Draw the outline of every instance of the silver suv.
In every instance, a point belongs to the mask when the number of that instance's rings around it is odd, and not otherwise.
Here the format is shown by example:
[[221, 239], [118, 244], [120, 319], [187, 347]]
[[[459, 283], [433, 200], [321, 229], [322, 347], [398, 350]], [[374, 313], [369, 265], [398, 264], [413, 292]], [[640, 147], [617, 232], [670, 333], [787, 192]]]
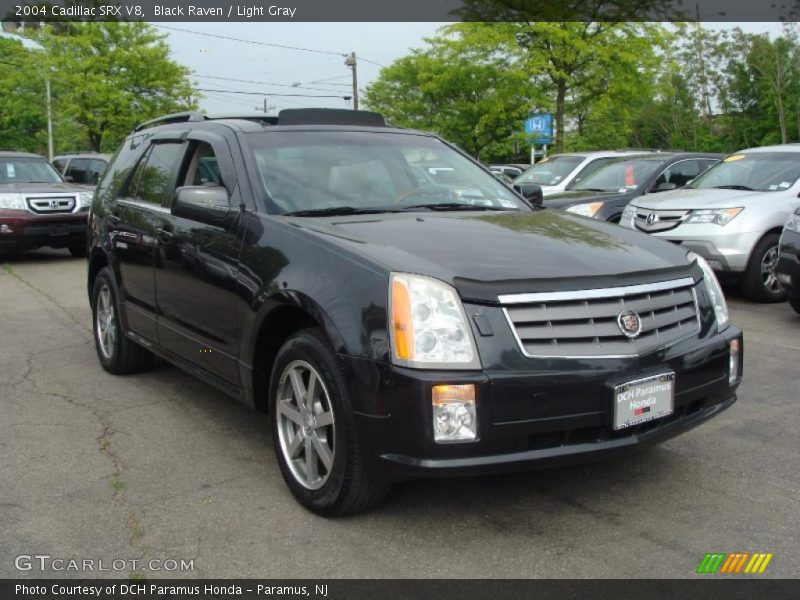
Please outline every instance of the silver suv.
[[789, 216], [800, 204], [800, 144], [786, 144], [745, 150], [731, 155], [679, 190], [638, 198], [625, 208], [619, 225], [646, 232], [683, 246], [704, 257], [721, 277], [737, 278], [743, 293], [749, 299], [762, 302], [784, 301], [786, 294], [775, 274], [778, 257], [778, 241], [784, 224]]

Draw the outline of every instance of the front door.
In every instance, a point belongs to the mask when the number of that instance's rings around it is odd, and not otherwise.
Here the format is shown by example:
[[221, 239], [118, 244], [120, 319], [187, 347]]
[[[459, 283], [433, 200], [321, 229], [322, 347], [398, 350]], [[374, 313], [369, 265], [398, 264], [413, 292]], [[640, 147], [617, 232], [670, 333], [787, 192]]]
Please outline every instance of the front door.
[[[158, 305], [160, 313], [158, 329], [160, 345], [230, 383], [239, 385], [238, 366], [239, 344], [237, 325], [237, 304], [235, 298], [242, 238], [238, 225], [227, 229], [168, 214], [161, 216], [157, 231], [159, 256], [155, 273]], [[227, 188], [231, 202], [238, 206], [235, 174], [228, 144], [222, 136], [208, 132], [192, 132], [187, 139], [187, 150], [180, 168], [176, 186], [222, 186]]]

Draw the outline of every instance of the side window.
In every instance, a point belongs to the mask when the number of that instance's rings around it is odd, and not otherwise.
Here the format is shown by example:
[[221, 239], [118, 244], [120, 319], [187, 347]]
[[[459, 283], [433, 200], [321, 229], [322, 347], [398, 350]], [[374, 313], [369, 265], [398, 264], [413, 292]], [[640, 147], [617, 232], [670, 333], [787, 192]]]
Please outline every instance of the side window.
[[659, 175], [651, 188], [651, 191], [661, 191], [683, 187], [691, 180], [695, 178], [706, 166], [701, 167], [698, 160], [684, 160], [672, 165]]
[[94, 185], [98, 183], [101, 177], [104, 172], [107, 165], [105, 161], [96, 159], [91, 161], [89, 168], [88, 175], [89, 173], [89, 179], [88, 183]]
[[66, 160], [62, 159], [54, 159], [52, 164], [54, 165], [59, 172], [60, 173], [64, 174], [64, 169], [66, 165]]
[[173, 169], [180, 155], [182, 147], [182, 143], [163, 143], [154, 145], [146, 160], [145, 164], [138, 176], [138, 180], [136, 188], [136, 198], [145, 202], [161, 206], [171, 193], [173, 187], [171, 183]]
[[87, 184], [91, 183], [89, 174], [91, 159], [81, 159], [77, 158], [72, 160], [71, 160], [65, 174], [66, 177], [71, 177], [73, 182], [77, 184]]
[[719, 160], [715, 159], [701, 159], [697, 161], [698, 163], [698, 172], [696, 176], [702, 173], [719, 162]]
[[223, 186], [218, 160], [211, 145], [205, 142], [194, 142], [190, 148], [186, 165], [183, 171], [183, 175], [179, 179], [178, 186]]

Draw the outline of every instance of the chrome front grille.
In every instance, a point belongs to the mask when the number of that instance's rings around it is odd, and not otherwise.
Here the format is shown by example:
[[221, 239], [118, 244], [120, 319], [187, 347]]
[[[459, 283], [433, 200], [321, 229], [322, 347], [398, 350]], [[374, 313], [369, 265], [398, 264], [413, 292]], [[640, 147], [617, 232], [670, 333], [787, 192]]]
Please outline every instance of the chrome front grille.
[[634, 219], [634, 223], [637, 229], [650, 233], [668, 231], [677, 227], [688, 215], [692, 211], [683, 209], [675, 210], [654, 210], [635, 207]]
[[34, 212], [42, 214], [71, 213], [75, 209], [76, 203], [76, 199], [74, 195], [72, 196], [29, 196], [26, 198], [29, 208]]
[[[672, 344], [698, 332], [700, 327], [695, 284], [691, 277], [670, 281], [614, 288], [573, 291], [507, 295], [498, 297], [522, 352], [529, 357], [603, 357], [640, 355]], [[634, 311], [639, 317], [641, 329], [637, 336], [629, 337], [623, 331], [619, 318], [628, 311]]]

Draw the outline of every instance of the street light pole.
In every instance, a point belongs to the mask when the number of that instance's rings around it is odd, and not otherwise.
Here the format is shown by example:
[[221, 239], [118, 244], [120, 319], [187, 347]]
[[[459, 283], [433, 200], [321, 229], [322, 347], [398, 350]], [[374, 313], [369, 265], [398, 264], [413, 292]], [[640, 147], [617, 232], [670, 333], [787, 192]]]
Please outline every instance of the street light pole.
[[47, 122], [48, 144], [48, 158], [51, 163], [54, 157], [53, 131], [52, 122], [51, 97], [51, 85], [49, 77], [45, 80], [46, 90], [46, 102]]
[[353, 104], [353, 110], [358, 111], [359, 109], [358, 91], [357, 72], [357, 60], [356, 53], [353, 51], [347, 56], [344, 64], [351, 67], [352, 71]]

